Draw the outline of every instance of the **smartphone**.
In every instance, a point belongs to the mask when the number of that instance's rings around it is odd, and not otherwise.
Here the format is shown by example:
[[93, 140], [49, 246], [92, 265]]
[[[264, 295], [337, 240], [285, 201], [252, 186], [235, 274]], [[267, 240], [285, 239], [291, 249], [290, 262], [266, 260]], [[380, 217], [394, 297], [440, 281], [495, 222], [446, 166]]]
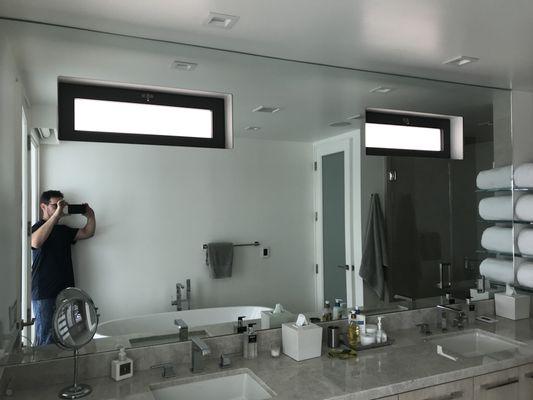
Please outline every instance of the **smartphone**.
[[65, 214], [71, 214], [69, 215], [76, 214], [85, 214], [86, 212], [86, 205], [84, 204], [70, 204], [66, 206], [64, 210]]

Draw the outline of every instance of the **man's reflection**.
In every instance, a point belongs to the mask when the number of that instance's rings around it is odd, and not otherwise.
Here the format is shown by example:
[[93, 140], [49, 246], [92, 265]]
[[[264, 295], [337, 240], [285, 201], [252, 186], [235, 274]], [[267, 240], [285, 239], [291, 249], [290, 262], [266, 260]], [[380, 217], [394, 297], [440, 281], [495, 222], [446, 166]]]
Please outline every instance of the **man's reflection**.
[[71, 253], [71, 245], [76, 243], [76, 241], [93, 237], [95, 230], [95, 214], [91, 207], [86, 203], [84, 215], [88, 218], [86, 224], [82, 229], [72, 228], [58, 223], [64, 215], [64, 210], [67, 205], [61, 192], [56, 190], [50, 190], [42, 193], [40, 200], [41, 218], [32, 228], [31, 244], [33, 256], [32, 273], [32, 306], [35, 317], [36, 337], [36, 345], [45, 345], [53, 342], [52, 329], [52, 319], [55, 307], [55, 301], [58, 294], [65, 288], [75, 286]]

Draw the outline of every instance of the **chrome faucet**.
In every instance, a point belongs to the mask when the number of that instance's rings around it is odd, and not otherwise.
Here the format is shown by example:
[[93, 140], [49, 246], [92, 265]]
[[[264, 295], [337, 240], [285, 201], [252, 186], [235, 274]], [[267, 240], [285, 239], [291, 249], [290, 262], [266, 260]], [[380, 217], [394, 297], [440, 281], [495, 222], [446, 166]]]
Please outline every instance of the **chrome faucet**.
[[[183, 303], [186, 303], [188, 311], [191, 307], [191, 286], [190, 279], [186, 279], [186, 287], [180, 282], [176, 283], [176, 300], [171, 301], [171, 305], [176, 307], [176, 311], [183, 311]], [[182, 289], [186, 289], [186, 297], [184, 300], [182, 294]]]
[[179, 340], [180, 342], [189, 340], [188, 339], [188, 326], [186, 322], [182, 319], [175, 319], [174, 322], [178, 329], [178, 334]]
[[194, 336], [191, 340], [191, 372], [195, 373], [203, 371], [204, 367], [204, 363], [205, 357], [211, 354], [211, 350], [208, 346], [200, 337]]
[[447, 328], [447, 312], [451, 312], [456, 314], [458, 316], [453, 320], [454, 326], [460, 329], [464, 327], [463, 323], [465, 318], [465, 313], [462, 309], [458, 309], [447, 305], [437, 305], [436, 308], [442, 310], [441, 319], [441, 329], [446, 332]]

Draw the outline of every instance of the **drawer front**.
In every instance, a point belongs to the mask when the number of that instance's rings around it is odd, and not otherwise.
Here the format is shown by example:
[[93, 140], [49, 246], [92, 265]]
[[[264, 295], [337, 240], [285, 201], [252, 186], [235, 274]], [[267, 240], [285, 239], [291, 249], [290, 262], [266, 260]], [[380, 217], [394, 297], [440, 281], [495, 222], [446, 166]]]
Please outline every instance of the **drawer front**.
[[473, 400], [473, 379], [467, 379], [434, 386], [410, 392], [404, 393], [399, 395], [399, 400]]
[[517, 367], [510, 369], [480, 376], [474, 378], [474, 400], [518, 400], [519, 380], [519, 372]]
[[533, 364], [529, 364], [519, 367], [519, 400], [529, 400], [533, 399]]

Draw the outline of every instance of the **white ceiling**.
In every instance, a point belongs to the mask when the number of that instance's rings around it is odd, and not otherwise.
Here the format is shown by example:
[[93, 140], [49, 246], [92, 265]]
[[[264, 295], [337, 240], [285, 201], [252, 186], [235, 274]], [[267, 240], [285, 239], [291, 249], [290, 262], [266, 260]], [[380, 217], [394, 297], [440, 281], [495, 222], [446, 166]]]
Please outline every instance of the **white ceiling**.
[[[83, 1], [61, 0], [1, 0], [0, 15], [112, 32], [167, 40], [284, 58], [339, 66], [499, 87], [533, 90], [533, 47], [530, 42], [533, 35], [533, 1], [523, 0], [275, 0], [262, 1], [242, 0], [97, 0]], [[202, 26], [210, 11], [236, 15], [241, 17], [233, 29], [228, 31]], [[480, 62], [460, 68], [442, 65], [442, 62], [458, 55], [466, 55], [480, 58]]]

